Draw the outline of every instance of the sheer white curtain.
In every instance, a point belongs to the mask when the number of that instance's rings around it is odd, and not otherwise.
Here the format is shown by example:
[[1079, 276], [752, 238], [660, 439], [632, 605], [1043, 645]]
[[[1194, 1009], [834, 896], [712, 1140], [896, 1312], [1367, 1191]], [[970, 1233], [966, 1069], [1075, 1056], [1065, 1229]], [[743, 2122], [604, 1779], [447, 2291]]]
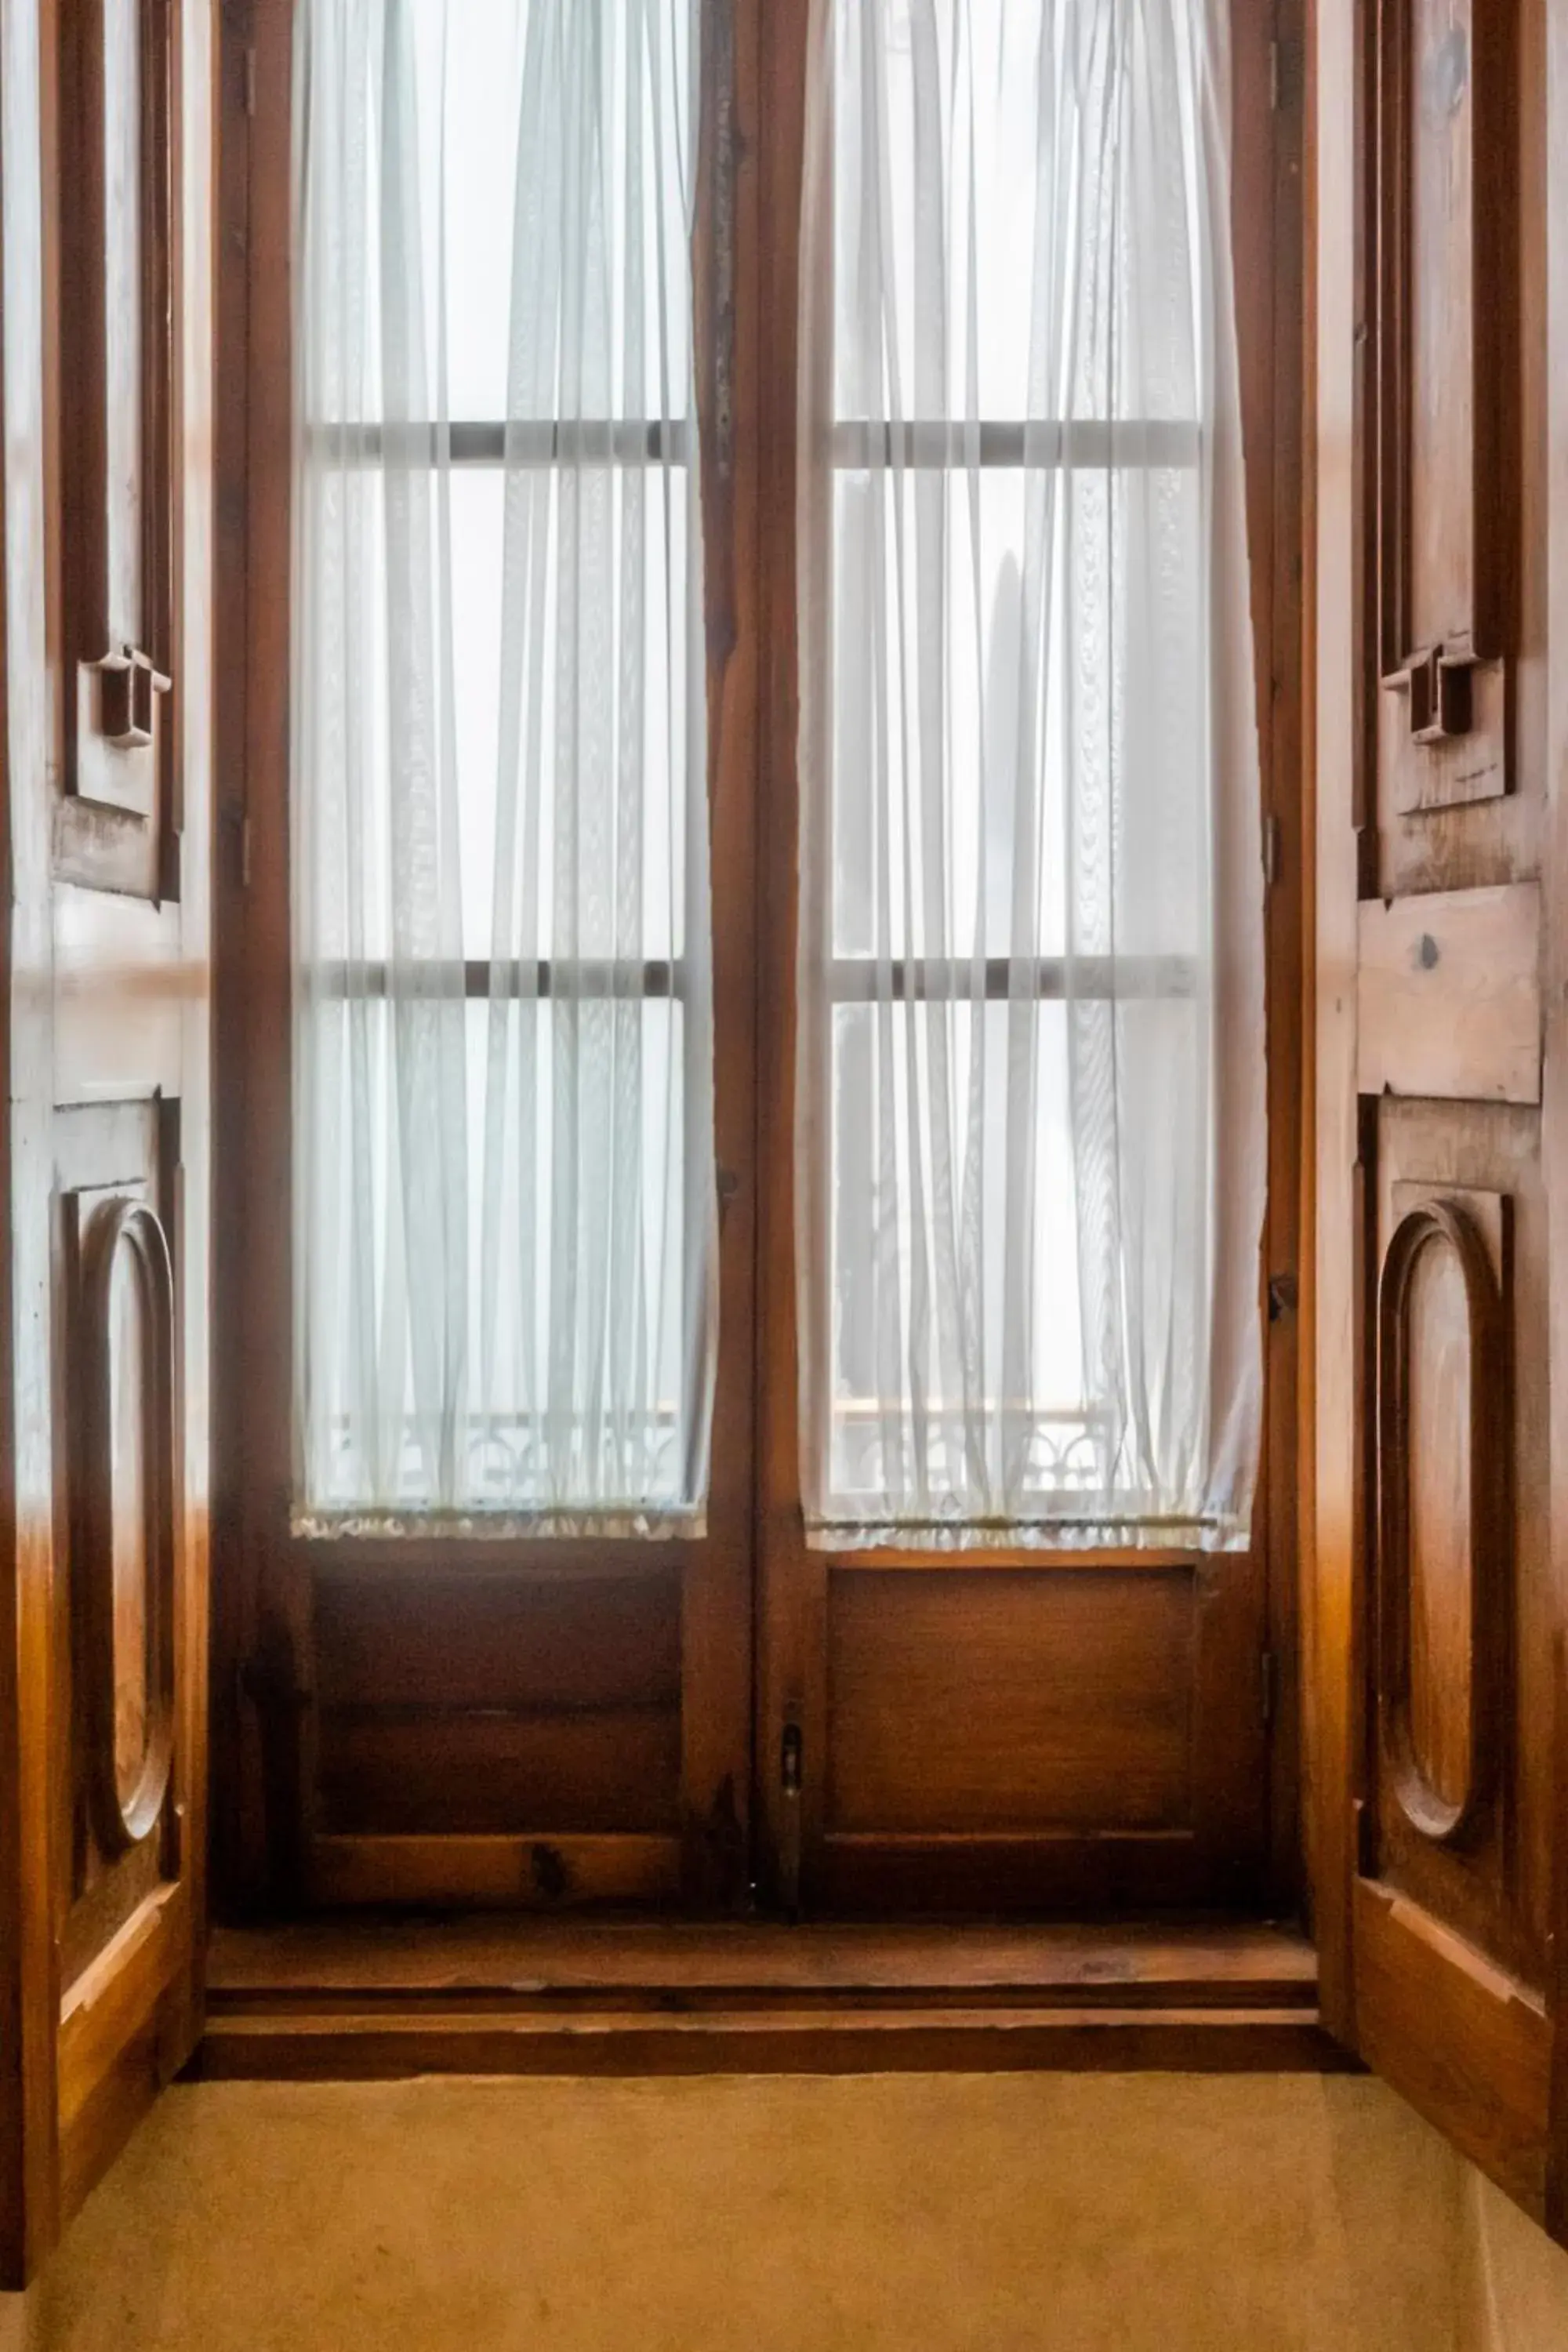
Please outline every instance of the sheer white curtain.
[[296, 1517], [306, 1526], [559, 1533], [695, 1531], [705, 1503], [716, 1298], [706, 752], [689, 255], [699, 0], [299, 0], [296, 59], [294, 712]]
[[797, 1132], [804, 1492], [815, 1543], [1244, 1544], [1259, 1436], [1266, 1107], [1260, 813], [1231, 260], [1226, 0], [814, 0], [804, 242], [802, 463], [802, 919]]

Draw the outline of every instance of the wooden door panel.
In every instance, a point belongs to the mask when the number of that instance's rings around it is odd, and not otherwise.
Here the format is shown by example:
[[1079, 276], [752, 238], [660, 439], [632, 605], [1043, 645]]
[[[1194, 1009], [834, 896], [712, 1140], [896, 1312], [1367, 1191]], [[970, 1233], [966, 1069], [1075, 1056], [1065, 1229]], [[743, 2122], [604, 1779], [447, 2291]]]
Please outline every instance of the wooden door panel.
[[825, 1833], [979, 1833], [1077, 1831], [1191, 1832], [1194, 1805], [1191, 1701], [1195, 1631], [1193, 1576], [1184, 1570], [1118, 1577], [1091, 1572], [902, 1573], [836, 1569], [829, 1578], [827, 1646], [828, 1753]]
[[[804, 1906], [843, 1912], [1108, 1910], [1246, 1903], [1261, 1861], [1261, 1827], [1255, 1801], [1266, 1732], [1259, 1593], [1238, 1608], [1235, 1581], [1193, 1559], [1109, 1565], [1087, 1556], [1078, 1561], [999, 1567], [827, 1562], [824, 1573], [820, 1738], [823, 1753], [805, 1815], [800, 1888]], [[809, 1752], [812, 1717], [802, 1710], [803, 1753]]]
[[[1369, 2060], [1531, 2210], [1547, 2201], [1554, 1850], [1560, 1843], [1553, 1730], [1560, 1623], [1551, 1504], [1554, 1234], [1543, 982], [1560, 915], [1542, 866], [1551, 772], [1543, 665], [1549, 537], [1568, 526], [1545, 499], [1545, 26], [1542, 0], [1338, 0], [1321, 15], [1320, 414], [1320, 1024], [1316, 1753], [1316, 1892], [1327, 2015]], [[1356, 581], [1348, 637], [1328, 605]], [[1348, 428], [1354, 471], [1336, 465], [1334, 434]]]
[[342, 1899], [352, 1884], [374, 1887], [377, 1866], [397, 1871], [400, 1886], [462, 1893], [461, 1863], [471, 1866], [470, 1899], [557, 1903], [596, 1893], [606, 1872], [623, 1891], [641, 1880], [662, 1894], [679, 1885], [681, 1818], [681, 1602], [679, 1573], [670, 1570], [532, 1584], [492, 1569], [489, 1573], [375, 1576], [324, 1572], [314, 1579], [311, 1829], [306, 1893], [319, 1901]]

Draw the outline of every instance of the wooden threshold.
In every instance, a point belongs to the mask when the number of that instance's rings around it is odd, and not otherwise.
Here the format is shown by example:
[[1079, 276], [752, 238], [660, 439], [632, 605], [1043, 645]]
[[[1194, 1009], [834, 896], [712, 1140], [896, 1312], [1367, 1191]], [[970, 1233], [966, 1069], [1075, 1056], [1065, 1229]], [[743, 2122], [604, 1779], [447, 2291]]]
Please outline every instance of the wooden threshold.
[[1314, 1951], [1295, 1933], [1266, 1926], [1050, 1927], [697, 1925], [360, 1917], [215, 1933], [209, 1956], [207, 2030], [192, 2071], [205, 2079], [358, 2079], [431, 2074], [584, 2074], [1068, 2070], [1339, 2071], [1352, 2063], [1320, 2025]]

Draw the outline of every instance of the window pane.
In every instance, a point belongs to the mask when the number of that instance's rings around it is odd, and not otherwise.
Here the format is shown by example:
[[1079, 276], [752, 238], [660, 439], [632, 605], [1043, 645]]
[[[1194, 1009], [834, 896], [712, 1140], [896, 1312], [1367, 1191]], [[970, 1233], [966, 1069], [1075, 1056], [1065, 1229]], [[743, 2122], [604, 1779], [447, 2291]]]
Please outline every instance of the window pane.
[[[868, 0], [861, 7], [835, 4], [836, 414], [842, 417], [973, 415], [995, 419], [1128, 415], [1192, 419], [1199, 404], [1197, 315], [1201, 152], [1191, 111], [1205, 65], [1199, 1], [1137, 8], [1106, 0]], [[1147, 290], [1168, 310], [1187, 311], [1178, 333], [1123, 335], [1131, 239], [1154, 227], [1168, 277]], [[1072, 332], [1038, 333], [1041, 303]], [[1059, 223], [1063, 235], [1040, 239], [1040, 222]]]
[[[1028, 474], [1018, 468], [900, 472], [835, 469], [835, 594], [853, 688], [835, 698], [833, 925], [837, 954], [1005, 956], [1018, 935], [1019, 847], [1032, 838], [1045, 845], [1031, 865], [1030, 938], [1042, 958], [1109, 951], [1111, 942], [1093, 884], [1068, 906], [1070, 816], [1115, 791], [1129, 766], [1160, 764], [1163, 788], [1140, 805], [1138, 824], [1111, 843], [1126, 943], [1142, 954], [1194, 955], [1207, 930], [1204, 880], [1208, 861], [1202, 673], [1203, 613], [1176, 573], [1173, 592], [1149, 593], [1143, 568], [1163, 560], [1182, 568], [1199, 536], [1202, 475], [1194, 464]], [[1102, 646], [1083, 643], [1081, 619], [1103, 604], [1118, 615]]]
[[[396, 12], [309, 0], [308, 38], [319, 77], [307, 113], [308, 158], [320, 168], [353, 173], [354, 185], [335, 191], [332, 227], [351, 235], [350, 205], [384, 223], [395, 194], [406, 202], [426, 293], [416, 341], [430, 416], [485, 420], [507, 415], [514, 314], [508, 296], [519, 226], [527, 241], [571, 234], [569, 172], [582, 159], [578, 131], [603, 124], [605, 135], [594, 164], [603, 218], [582, 232], [601, 241], [605, 354], [610, 394], [600, 415], [685, 417], [690, 403], [690, 284], [686, 271], [626, 270], [624, 236], [641, 216], [639, 242], [648, 258], [677, 257], [685, 243], [694, 10], [660, 0], [639, 61], [628, 36], [636, 18], [622, 0], [616, 25], [595, 0], [568, 12], [551, 0], [405, 0]], [[401, 413], [395, 393], [373, 363], [359, 373], [347, 414], [371, 422]], [[563, 338], [544, 374], [556, 393], [513, 413], [559, 416], [595, 412], [558, 394], [569, 383], [575, 356]], [[367, 272], [353, 289], [364, 306], [365, 350], [374, 353], [385, 328], [380, 275]], [[632, 367], [638, 342], [626, 332], [631, 306], [640, 320], [643, 369]], [[321, 121], [325, 104], [335, 99], [347, 110], [332, 126]], [[396, 108], [408, 110], [399, 135]]]
[[[309, 1492], [318, 1511], [353, 1514], [374, 1491], [385, 1510], [418, 1513], [452, 1479], [468, 1512], [572, 1517], [578, 1509], [678, 1512], [689, 1474], [680, 1321], [659, 1286], [682, 1278], [686, 1079], [683, 1008], [670, 1002], [423, 1002], [396, 1009], [384, 1001], [325, 1003], [312, 1020], [304, 1077], [321, 1097], [309, 1114], [325, 1121], [351, 1090], [363, 1105], [355, 1129], [371, 1140], [361, 1170], [347, 1150], [313, 1171], [336, 1197], [320, 1199], [305, 1235], [301, 1276], [317, 1306], [304, 1319]], [[458, 1288], [442, 1282], [437, 1327], [459, 1362], [455, 1379], [421, 1344], [430, 1320], [410, 1313], [374, 1371], [388, 1409], [366, 1412], [366, 1333], [385, 1321], [384, 1273], [375, 1238], [402, 1223], [399, 1083], [411, 1053], [441, 1058], [469, 1139], [462, 1194], [426, 1246], [436, 1255], [457, 1232]], [[618, 1148], [628, 1181], [618, 1195], [584, 1181], [584, 1158]], [[610, 1143], [616, 1129], [636, 1122], [630, 1147]]]
[[704, 678], [689, 279], [695, 0], [574, 5], [307, 0], [300, 12], [294, 808], [298, 1503], [310, 1524], [700, 1529], [706, 1490], [716, 1282]]
[[827, 1549], [858, 1542], [1247, 1541], [1262, 1390], [1258, 1272], [1266, 1153], [1259, 804], [1223, 109], [1226, 7], [1199, 0], [834, 0], [809, 100], [803, 347], [832, 357], [809, 376], [803, 416], [802, 890], [798, 1098], [804, 1489], [809, 1534]]
[[[428, 471], [421, 488], [431, 508], [424, 591], [450, 657], [449, 719], [458, 835], [453, 864], [461, 894], [461, 954], [471, 960], [506, 952], [527, 936], [537, 957], [549, 958], [571, 941], [558, 937], [572, 910], [556, 891], [557, 802], [536, 775], [537, 838], [513, 831], [514, 857], [505, 876], [497, 866], [508, 475], [498, 467]], [[640, 774], [636, 907], [624, 952], [668, 960], [683, 950], [685, 871], [677, 852], [682, 830], [689, 714], [685, 692], [689, 621], [684, 604], [666, 604], [664, 581], [687, 577], [689, 482], [684, 470], [605, 468], [595, 487], [607, 504], [612, 539], [618, 547], [634, 520], [641, 556], [616, 574], [613, 616], [628, 660], [639, 661], [637, 740], [626, 746]], [[520, 762], [542, 763], [560, 744], [561, 540], [566, 486], [559, 468], [537, 468], [510, 496], [533, 500], [544, 552], [541, 658], [520, 695]], [[321, 908], [318, 952], [384, 960], [393, 951], [395, 894], [391, 790], [363, 794], [354, 877], [340, 900]], [[372, 611], [363, 640], [365, 667], [357, 715], [371, 774], [391, 776], [389, 632]], [[360, 467], [342, 480], [338, 494], [357, 502], [356, 529], [369, 578], [385, 577], [387, 485], [378, 468]], [[606, 718], [616, 709], [613, 673], [603, 696]], [[525, 773], [516, 787], [525, 803], [531, 789]], [[449, 580], [450, 629], [442, 604]], [[585, 478], [578, 473], [572, 492], [581, 497]]]

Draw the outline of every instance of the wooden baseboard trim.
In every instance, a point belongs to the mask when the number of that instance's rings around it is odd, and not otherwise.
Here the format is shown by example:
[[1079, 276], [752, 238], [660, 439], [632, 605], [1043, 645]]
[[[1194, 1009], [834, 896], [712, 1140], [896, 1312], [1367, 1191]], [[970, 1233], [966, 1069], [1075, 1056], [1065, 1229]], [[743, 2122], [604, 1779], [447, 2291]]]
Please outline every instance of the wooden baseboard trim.
[[355, 2081], [434, 2074], [618, 2076], [723, 2074], [1047, 2071], [1339, 2072], [1354, 2063], [1322, 2030], [1315, 2011], [924, 2010], [808, 2014], [796, 2010], [656, 2019], [640, 2011], [556, 2017], [465, 2013], [459, 2010], [416, 2014], [254, 2014], [213, 2020], [190, 2072], [202, 2080]]
[[209, 1964], [207, 2032], [192, 2071], [205, 2079], [362, 2080], [438, 2074], [629, 2075], [663, 2074], [934, 2071], [1340, 2071], [1352, 2063], [1320, 2023], [1311, 1948], [1288, 1931], [1251, 1925], [1019, 1928], [721, 1926], [352, 1919], [217, 1934]]

